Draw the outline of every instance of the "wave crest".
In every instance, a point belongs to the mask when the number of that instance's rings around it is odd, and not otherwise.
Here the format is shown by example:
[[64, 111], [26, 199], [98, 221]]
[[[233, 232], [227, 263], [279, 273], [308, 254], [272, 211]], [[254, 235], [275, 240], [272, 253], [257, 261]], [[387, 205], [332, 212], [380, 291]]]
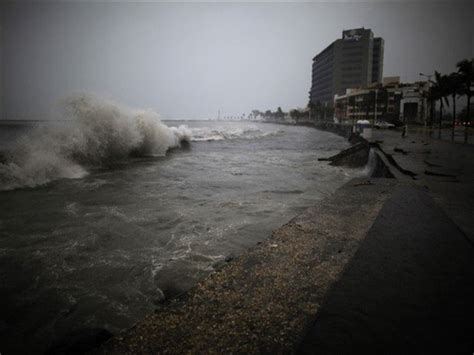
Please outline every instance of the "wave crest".
[[88, 94], [84, 94], [63, 99], [61, 116], [65, 121], [46, 127], [38, 126], [16, 141], [5, 153], [5, 161], [0, 164], [0, 190], [9, 190], [21, 187], [33, 187], [61, 178], [79, 178], [87, 175], [87, 168], [93, 166], [109, 165], [132, 156], [165, 155], [168, 149], [178, 147], [184, 142], [191, 142], [191, 132], [185, 125], [170, 128], [161, 122], [157, 113], [150, 110], [134, 110], [108, 100], [103, 100]]
[[260, 138], [282, 134], [283, 130], [265, 131], [257, 127], [252, 125], [253, 126], [239, 127], [212, 127], [192, 128], [192, 141], [218, 141], [222, 140], [243, 139], [253, 139]]

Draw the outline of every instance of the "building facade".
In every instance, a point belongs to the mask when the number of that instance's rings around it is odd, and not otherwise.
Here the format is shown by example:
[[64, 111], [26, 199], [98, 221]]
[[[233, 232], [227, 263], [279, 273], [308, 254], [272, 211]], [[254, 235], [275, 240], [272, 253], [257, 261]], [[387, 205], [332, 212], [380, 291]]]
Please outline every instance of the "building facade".
[[360, 29], [344, 30], [342, 33], [342, 38], [335, 41], [313, 58], [312, 69], [312, 85], [309, 94], [309, 99], [312, 104], [321, 104], [332, 105], [335, 94], [341, 95], [346, 93], [346, 89], [367, 86], [368, 84], [381, 82], [383, 69], [384, 40], [381, 38], [374, 38], [373, 32], [369, 29], [359, 28]]
[[3, 40], [2, 28], [2, 24], [0, 20], [0, 120], [4, 118], [3, 115], [3, 80], [2, 76], [3, 72], [3, 65], [2, 61], [3, 57], [3, 50], [2, 52], [3, 47], [2, 38]]
[[398, 77], [392, 77], [388, 78], [384, 78], [383, 83], [373, 83], [367, 86], [354, 89], [347, 89], [344, 95], [336, 95], [334, 99], [334, 117], [338, 122], [345, 123], [353, 123], [360, 119], [366, 119], [372, 121], [385, 121], [393, 123], [409, 123], [422, 124], [426, 122], [428, 109], [424, 94], [429, 88], [427, 82], [401, 83]]

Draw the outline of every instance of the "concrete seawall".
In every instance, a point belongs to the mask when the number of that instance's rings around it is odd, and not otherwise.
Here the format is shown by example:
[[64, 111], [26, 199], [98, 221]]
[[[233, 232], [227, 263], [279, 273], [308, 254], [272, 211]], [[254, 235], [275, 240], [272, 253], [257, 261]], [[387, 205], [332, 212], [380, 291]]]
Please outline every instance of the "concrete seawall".
[[337, 134], [346, 138], [350, 138], [352, 131], [352, 126], [346, 125], [342, 125], [331, 122], [321, 122], [311, 125], [317, 129], [331, 132]]

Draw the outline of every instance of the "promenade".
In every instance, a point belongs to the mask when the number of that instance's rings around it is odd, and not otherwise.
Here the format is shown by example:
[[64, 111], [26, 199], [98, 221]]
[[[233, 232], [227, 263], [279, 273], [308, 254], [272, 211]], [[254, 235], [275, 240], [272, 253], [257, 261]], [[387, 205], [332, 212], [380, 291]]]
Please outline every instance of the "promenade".
[[301, 353], [335, 354], [358, 353], [431, 353], [469, 354], [473, 352], [474, 316], [474, 258], [472, 213], [473, 183], [473, 148], [411, 134], [402, 140], [398, 131], [379, 131], [374, 133], [374, 141], [378, 141], [380, 155], [388, 161], [390, 156], [405, 173], [390, 165], [397, 179], [377, 178], [351, 180], [334, 194], [277, 229], [269, 239], [235, 259], [219, 271], [199, 283], [186, 294], [164, 304], [154, 313], [129, 330], [105, 343], [97, 353]]
[[404, 178], [411, 181], [415, 186], [424, 187], [426, 191], [448, 215], [471, 241], [474, 246], [474, 221], [472, 217], [474, 210], [474, 144], [463, 144], [459, 142], [454, 143], [448, 140], [440, 140], [432, 137], [437, 137], [437, 132], [430, 134], [424, 134], [419, 130], [409, 129], [406, 138], [401, 138], [400, 131], [390, 130], [374, 130], [372, 141], [378, 141], [384, 152], [391, 155], [401, 167], [415, 174], [414, 178], [399, 176], [399, 180]]

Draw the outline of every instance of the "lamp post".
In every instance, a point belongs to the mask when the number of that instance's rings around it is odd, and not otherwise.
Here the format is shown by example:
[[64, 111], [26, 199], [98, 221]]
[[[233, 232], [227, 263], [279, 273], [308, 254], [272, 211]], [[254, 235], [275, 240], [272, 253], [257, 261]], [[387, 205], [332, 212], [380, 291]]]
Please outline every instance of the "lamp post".
[[[431, 77], [434, 75], [432, 74], [427, 75], [420, 72], [419, 75], [427, 78], [428, 87], [428, 91], [430, 90], [431, 86]], [[433, 120], [433, 118], [434, 104], [433, 99], [431, 99], [430, 102], [430, 122], [434, 121]], [[425, 112], [425, 128], [427, 125], [427, 112]], [[425, 111], [427, 111], [426, 109]]]
[[374, 128], [376, 120], [377, 120], [377, 106], [378, 92], [378, 88], [375, 88], [375, 94], [374, 111], [374, 119], [372, 121], [372, 129]]

